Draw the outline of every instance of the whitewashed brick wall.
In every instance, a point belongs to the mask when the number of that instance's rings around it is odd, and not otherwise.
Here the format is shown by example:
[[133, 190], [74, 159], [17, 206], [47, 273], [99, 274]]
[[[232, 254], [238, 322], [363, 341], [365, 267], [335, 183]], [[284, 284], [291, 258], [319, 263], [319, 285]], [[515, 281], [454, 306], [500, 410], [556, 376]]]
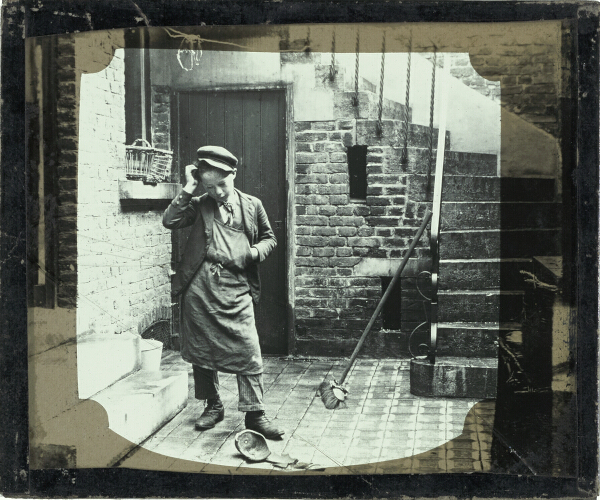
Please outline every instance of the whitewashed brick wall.
[[168, 273], [171, 257], [171, 234], [161, 224], [162, 209], [147, 207], [124, 207], [119, 199], [118, 181], [124, 179], [125, 147], [124, 50], [118, 49], [108, 68], [96, 73], [82, 75], [79, 117], [79, 136], [77, 237], [78, 259], [77, 263], [78, 289], [77, 314], [78, 334], [94, 333], [111, 334], [127, 332], [139, 333], [156, 321], [170, 318], [170, 282]]

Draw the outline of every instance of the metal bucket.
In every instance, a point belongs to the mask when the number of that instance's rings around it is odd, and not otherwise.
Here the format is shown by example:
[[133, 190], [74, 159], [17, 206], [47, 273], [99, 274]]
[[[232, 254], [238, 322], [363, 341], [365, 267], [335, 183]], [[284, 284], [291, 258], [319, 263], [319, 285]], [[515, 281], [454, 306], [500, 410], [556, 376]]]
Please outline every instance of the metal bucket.
[[159, 341], [151, 339], [142, 339], [141, 352], [141, 370], [148, 371], [159, 371], [162, 355], [163, 343]]

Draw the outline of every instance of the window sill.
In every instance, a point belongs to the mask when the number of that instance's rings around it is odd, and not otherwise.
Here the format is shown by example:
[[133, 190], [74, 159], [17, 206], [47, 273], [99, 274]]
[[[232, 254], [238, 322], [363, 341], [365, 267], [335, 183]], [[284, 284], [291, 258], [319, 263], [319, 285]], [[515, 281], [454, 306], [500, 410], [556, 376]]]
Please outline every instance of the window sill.
[[145, 184], [141, 181], [123, 180], [119, 180], [119, 197], [121, 201], [130, 200], [173, 200], [182, 188], [181, 184], [175, 183], [159, 183], [155, 185]]

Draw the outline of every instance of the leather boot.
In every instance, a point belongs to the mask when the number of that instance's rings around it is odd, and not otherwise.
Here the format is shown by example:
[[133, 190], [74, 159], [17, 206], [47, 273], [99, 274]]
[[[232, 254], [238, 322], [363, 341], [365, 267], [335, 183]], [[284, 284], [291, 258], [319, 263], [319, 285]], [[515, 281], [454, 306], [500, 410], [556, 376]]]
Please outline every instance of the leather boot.
[[224, 407], [219, 397], [216, 399], [208, 399], [206, 407], [201, 415], [195, 423], [195, 428], [198, 430], [204, 430], [212, 428], [219, 422], [224, 419]]
[[246, 428], [262, 434], [267, 439], [277, 440], [281, 439], [285, 432], [270, 421], [265, 415], [264, 411], [250, 411], [246, 413], [245, 420], [245, 424]]

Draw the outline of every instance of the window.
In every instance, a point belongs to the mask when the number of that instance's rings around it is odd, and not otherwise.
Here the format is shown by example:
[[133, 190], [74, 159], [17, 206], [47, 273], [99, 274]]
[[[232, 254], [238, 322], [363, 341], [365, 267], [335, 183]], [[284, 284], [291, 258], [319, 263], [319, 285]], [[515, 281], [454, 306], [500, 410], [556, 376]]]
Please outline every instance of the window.
[[[400, 330], [401, 326], [401, 280], [398, 280], [395, 285], [382, 309], [382, 320], [384, 329], [395, 330]], [[383, 295], [392, 281], [392, 277], [381, 277], [382, 289], [382, 295]]]
[[349, 172], [350, 194], [350, 198], [353, 200], [366, 200], [367, 188], [367, 177], [366, 172], [367, 158], [367, 146], [356, 145], [354, 146], [348, 147], [347, 152], [348, 168]]

